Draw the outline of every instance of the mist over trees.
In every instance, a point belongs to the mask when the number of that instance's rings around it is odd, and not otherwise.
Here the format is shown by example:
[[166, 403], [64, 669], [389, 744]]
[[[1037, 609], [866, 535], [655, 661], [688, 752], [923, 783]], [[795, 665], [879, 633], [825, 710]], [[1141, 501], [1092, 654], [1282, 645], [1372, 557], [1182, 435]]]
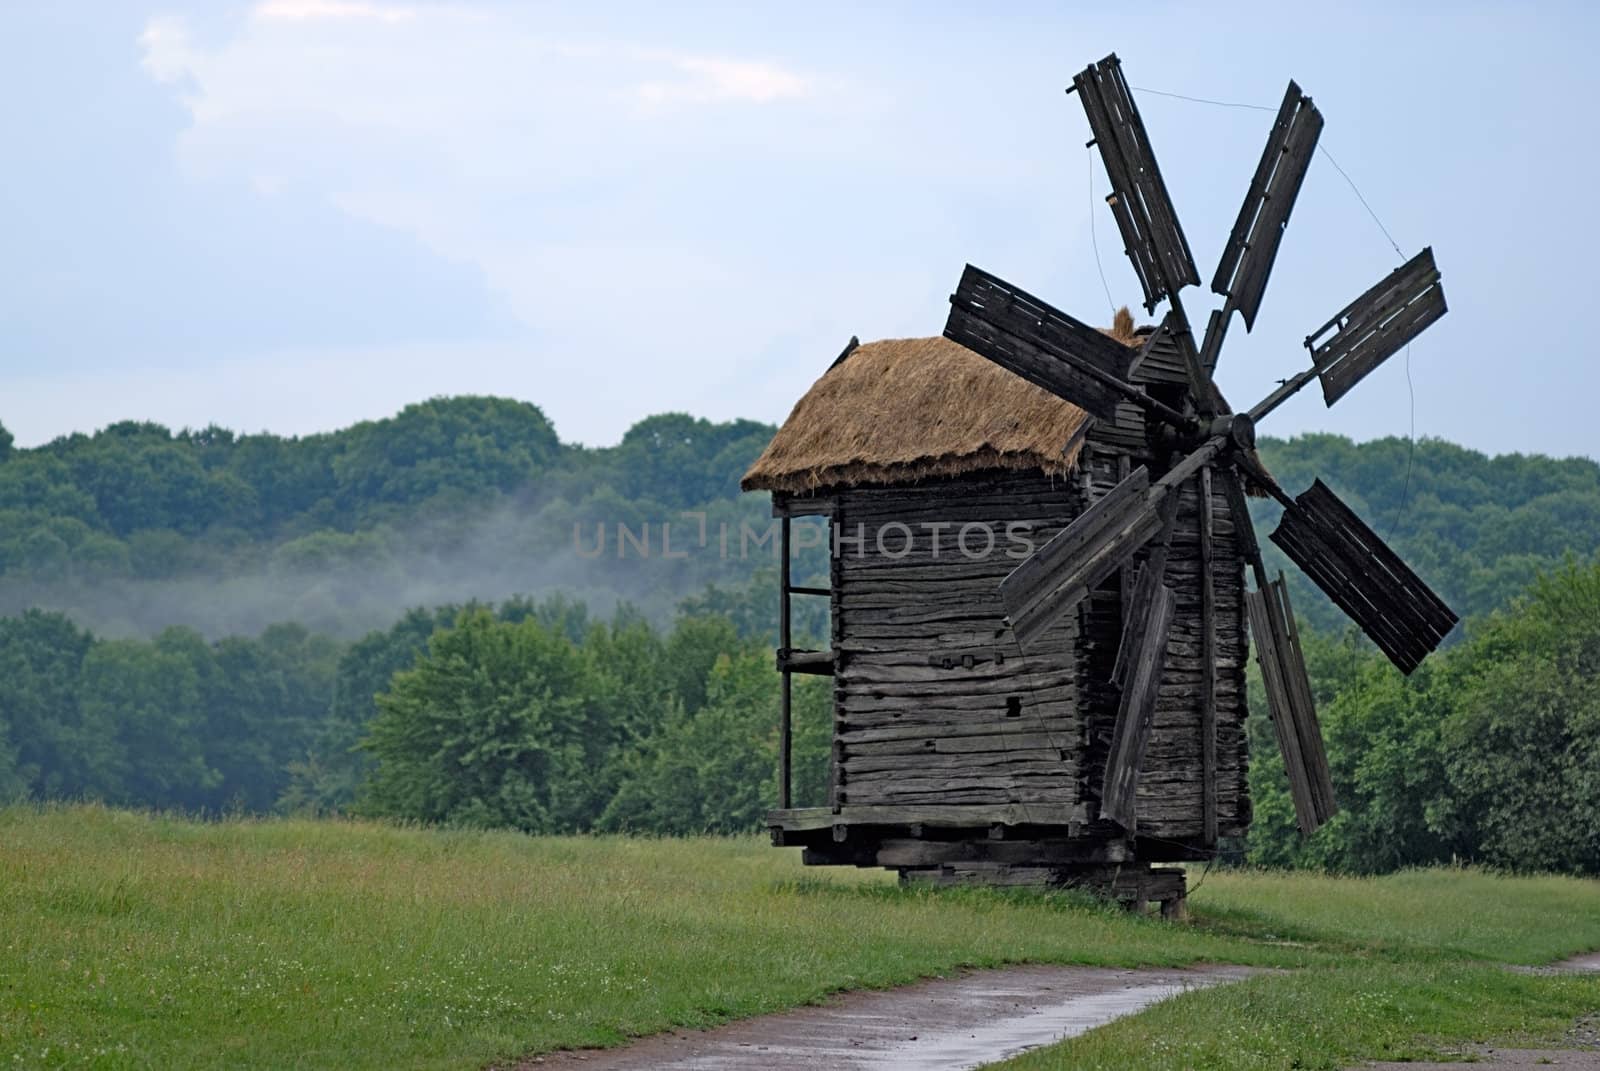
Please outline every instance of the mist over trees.
[[[35, 607], [60, 610], [105, 636], [150, 636], [171, 625], [185, 625], [210, 638], [259, 632], [275, 622], [294, 621], [316, 632], [350, 638], [387, 626], [412, 607], [563, 592], [602, 614], [625, 602], [665, 625], [681, 600], [711, 585], [738, 590], [773, 559], [773, 546], [738, 538], [742, 524], [759, 534], [770, 525], [765, 495], [739, 495], [737, 482], [774, 430], [752, 420], [715, 423], [675, 413], [647, 417], [610, 448], [563, 444], [537, 405], [501, 398], [456, 396], [410, 405], [394, 417], [300, 438], [128, 422], [21, 450], [0, 434], [0, 615]], [[1357, 509], [1466, 617], [1492, 611], [1569, 553], [1588, 555], [1600, 530], [1600, 466], [1591, 460], [1508, 455], [1493, 458], [1436, 440], [1353, 443], [1340, 436], [1314, 435], [1261, 442], [1261, 456], [1285, 486], [1296, 491], [1320, 476]], [[1296, 607], [1321, 629], [1343, 627], [1339, 613], [1291, 568]], [[1258, 524], [1275, 524], [1274, 505], [1258, 502]], [[672, 524], [673, 556], [663, 556], [666, 524]]]
[[[351, 638], [387, 624], [411, 607], [565, 590], [601, 612], [626, 601], [665, 623], [680, 598], [713, 583], [738, 585], [775, 556], [772, 545], [699, 546], [699, 534], [770, 525], [763, 496], [739, 496], [736, 482], [773, 433], [772, 427], [747, 420], [717, 424], [680, 414], [655, 415], [636, 424], [617, 446], [597, 449], [562, 444], [538, 407], [528, 403], [490, 397], [454, 397], [411, 405], [394, 417], [313, 436], [240, 435], [218, 427], [175, 432], [156, 424], [128, 422], [0, 456], [0, 614], [36, 607], [58, 609], [108, 635], [150, 635], [178, 623], [211, 637], [256, 631], [288, 619], [317, 631]], [[664, 524], [672, 524], [675, 548], [693, 545], [693, 554], [662, 556]], [[619, 546], [619, 527], [642, 541]]]

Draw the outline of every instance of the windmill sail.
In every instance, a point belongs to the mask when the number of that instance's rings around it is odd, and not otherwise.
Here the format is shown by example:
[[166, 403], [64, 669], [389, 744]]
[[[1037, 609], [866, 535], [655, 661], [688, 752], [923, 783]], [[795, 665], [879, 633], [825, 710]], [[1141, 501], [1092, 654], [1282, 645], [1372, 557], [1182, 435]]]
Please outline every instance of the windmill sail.
[[1155, 583], [1143, 633], [1142, 654], [1130, 668], [1120, 701], [1104, 777], [1100, 817], [1116, 822], [1131, 834], [1136, 828], [1136, 789], [1154, 718], [1154, 712], [1164, 671], [1168, 636], [1175, 613], [1175, 597], [1171, 589], [1162, 584]]
[[1187, 285], [1200, 283], [1196, 267], [1117, 57], [1113, 55], [1087, 67], [1074, 78], [1074, 90], [1078, 93], [1103, 161], [1112, 192], [1107, 198], [1145, 295], [1145, 307], [1151, 311], [1163, 299]]
[[1140, 466], [1012, 572], [1001, 582], [1000, 595], [1019, 643], [1026, 648], [1062, 614], [1075, 605], [1132, 556], [1163, 527], [1163, 512], [1149, 503], [1147, 495], [1150, 483], [1147, 469]]
[[1136, 353], [1113, 339], [981, 269], [968, 264], [950, 301], [952, 309], [943, 335], [1025, 379], [1099, 417], [1111, 419], [1130, 388], [1125, 385]]
[[1379, 647], [1398, 668], [1408, 675], [1437, 647], [1458, 621], [1457, 615], [1343, 502], [1318, 479], [1285, 510], [1279, 525], [1270, 537]]
[[1326, 405], [1331, 406], [1358, 382], [1447, 312], [1439, 271], [1435, 265], [1431, 248], [1427, 248], [1358, 298], [1305, 340], [1323, 387]]
[[1281, 576], [1264, 589], [1246, 592], [1248, 615], [1278, 742], [1283, 756], [1301, 832], [1308, 836], [1336, 813], [1337, 805], [1321, 733], [1285, 582]]
[[1230, 304], [1241, 312], [1247, 329], [1251, 330], [1291, 212], [1302, 185], [1323, 126], [1323, 118], [1307, 96], [1291, 81], [1213, 280], [1212, 291], [1228, 296]]

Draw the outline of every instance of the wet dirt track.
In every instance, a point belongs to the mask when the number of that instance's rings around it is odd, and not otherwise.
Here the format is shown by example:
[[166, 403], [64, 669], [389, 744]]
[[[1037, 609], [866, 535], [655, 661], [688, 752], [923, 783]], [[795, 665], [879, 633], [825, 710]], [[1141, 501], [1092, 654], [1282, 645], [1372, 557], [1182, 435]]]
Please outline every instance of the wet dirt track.
[[646, 1069], [693, 1069], [709, 1071], [777, 1071], [789, 1068], [819, 1071], [951, 1071], [975, 1067], [1082, 1032], [1184, 991], [1239, 979], [1254, 973], [1248, 968], [1221, 966], [1178, 970], [1024, 966], [974, 972], [885, 991], [844, 993], [827, 1004], [736, 1022], [709, 1031], [660, 1034], [617, 1049], [556, 1053], [529, 1059], [519, 1068], [583, 1068], [598, 1071], [642, 1071]]

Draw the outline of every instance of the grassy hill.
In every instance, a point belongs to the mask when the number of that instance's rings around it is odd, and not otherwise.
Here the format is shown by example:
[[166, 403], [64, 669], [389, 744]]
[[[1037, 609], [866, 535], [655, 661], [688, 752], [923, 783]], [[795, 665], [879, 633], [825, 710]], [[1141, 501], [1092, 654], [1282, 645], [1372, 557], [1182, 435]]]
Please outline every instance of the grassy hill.
[[571, 1046], [604, 1045], [674, 1026], [699, 1026], [819, 1000], [837, 989], [886, 986], [957, 968], [1024, 961], [1128, 966], [1234, 962], [1294, 970], [1193, 994], [1025, 1061], [1026, 1066], [1335, 1068], [1369, 1057], [1420, 1057], [1451, 1041], [1559, 1033], [1574, 1016], [1600, 1006], [1600, 980], [1515, 975], [1500, 964], [1542, 962], [1600, 946], [1600, 884], [1565, 878], [1503, 878], [1472, 870], [1411, 871], [1381, 879], [1212, 871], [1192, 898], [1191, 925], [1130, 916], [1074, 897], [968, 890], [900, 891], [881, 873], [803, 871], [794, 853], [739, 839], [545, 838], [335, 822], [241, 820], [204, 824], [100, 808], [0, 808], [0, 1064], [39, 1067], [467, 1068]]

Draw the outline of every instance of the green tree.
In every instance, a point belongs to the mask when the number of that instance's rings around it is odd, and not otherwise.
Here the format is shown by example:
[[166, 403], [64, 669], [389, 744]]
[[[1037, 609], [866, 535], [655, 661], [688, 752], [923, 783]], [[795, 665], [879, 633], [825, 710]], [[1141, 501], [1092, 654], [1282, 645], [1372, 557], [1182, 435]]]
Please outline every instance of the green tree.
[[194, 807], [203, 804], [205, 793], [217, 783], [218, 775], [207, 766], [200, 735], [205, 716], [201, 705], [200, 674], [190, 653], [205, 650], [204, 642], [189, 630], [171, 629], [154, 641], [110, 640], [94, 644], [82, 660], [80, 702], [85, 723], [110, 726], [117, 748], [116, 777], [101, 787], [113, 802], [160, 807]]
[[7, 723], [13, 757], [13, 777], [32, 796], [54, 798], [102, 797], [119, 787], [121, 772], [113, 725], [97, 712], [86, 712], [80, 703], [82, 665], [95, 639], [61, 614], [30, 610], [17, 617], [0, 619], [0, 719]]
[[453, 628], [436, 633], [416, 667], [396, 675], [389, 690], [378, 697], [379, 714], [372, 722], [366, 744], [378, 762], [366, 790], [365, 809], [372, 813], [479, 826], [507, 826], [533, 832], [579, 830], [591, 821], [600, 804], [593, 787], [606, 759], [609, 731], [591, 663], [567, 638], [530, 619], [515, 623], [497, 621], [488, 610], [465, 610]]
[[1600, 873], [1600, 560], [1583, 567], [1574, 562], [1538, 579], [1525, 599], [1484, 622], [1452, 662], [1454, 712], [1444, 727], [1443, 749], [1449, 784], [1431, 808], [1431, 823], [1481, 861], [1517, 869]]

